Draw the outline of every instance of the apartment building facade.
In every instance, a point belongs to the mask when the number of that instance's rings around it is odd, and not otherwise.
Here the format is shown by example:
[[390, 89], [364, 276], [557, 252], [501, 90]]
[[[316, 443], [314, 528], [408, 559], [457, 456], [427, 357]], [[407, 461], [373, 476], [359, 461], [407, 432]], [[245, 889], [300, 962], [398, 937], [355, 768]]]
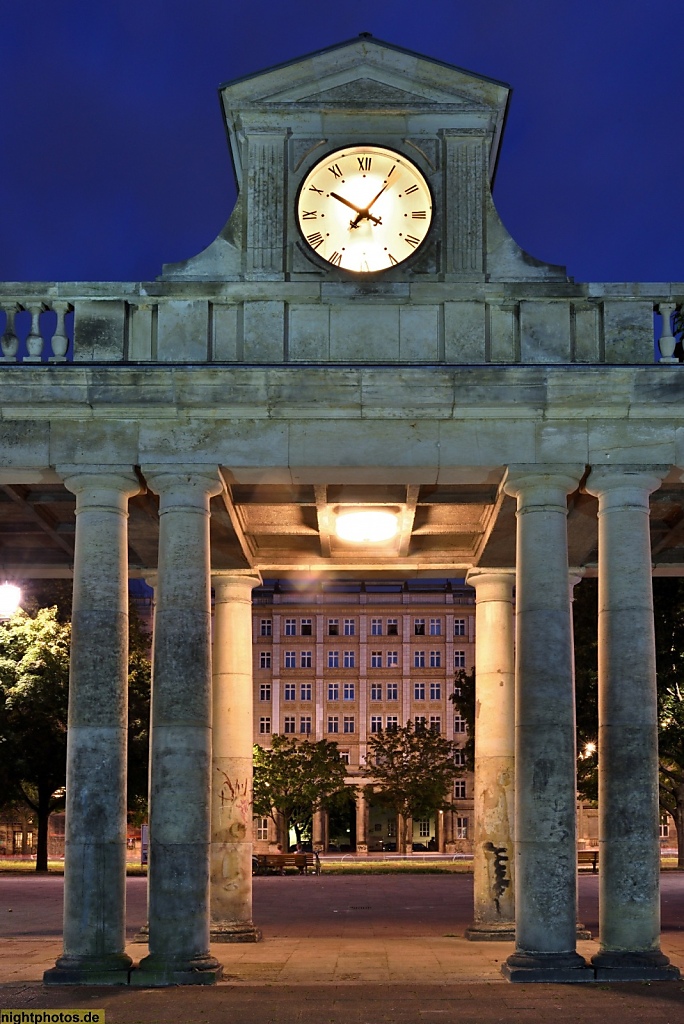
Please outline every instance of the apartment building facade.
[[[314, 818], [313, 839], [315, 847], [364, 851], [397, 850], [399, 828], [394, 814], [375, 799], [367, 800], [362, 789], [374, 780], [365, 760], [371, 735], [413, 720], [457, 743], [457, 764], [467, 737], [466, 724], [450, 700], [457, 673], [474, 665], [475, 620], [474, 591], [460, 580], [392, 582], [327, 581], [305, 586], [285, 580], [267, 583], [253, 592], [254, 742], [268, 748], [274, 733], [315, 741], [325, 738], [338, 744], [341, 758], [349, 765], [347, 784], [355, 789], [355, 801], [346, 823], [318, 813]], [[472, 779], [464, 772], [454, 783], [449, 809], [429, 819], [413, 821], [413, 848], [467, 853], [472, 847]], [[276, 827], [270, 819], [255, 819], [255, 851], [264, 853], [276, 840]]]

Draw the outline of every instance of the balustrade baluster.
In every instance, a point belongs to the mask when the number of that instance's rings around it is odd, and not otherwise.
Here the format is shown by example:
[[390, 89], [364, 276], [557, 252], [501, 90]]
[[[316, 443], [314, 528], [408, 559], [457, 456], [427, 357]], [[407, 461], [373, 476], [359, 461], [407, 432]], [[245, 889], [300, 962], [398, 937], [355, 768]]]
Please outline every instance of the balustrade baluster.
[[16, 362], [18, 349], [18, 339], [15, 332], [14, 323], [14, 319], [17, 308], [16, 303], [6, 307], [6, 324], [4, 333], [0, 342], [2, 353], [1, 361], [6, 362]]
[[44, 308], [43, 302], [26, 304], [24, 307], [31, 315], [31, 326], [29, 334], [27, 337], [27, 355], [23, 362], [34, 363], [38, 363], [42, 362], [42, 355], [44, 343], [40, 330], [40, 315]]
[[51, 307], [57, 316], [57, 321], [55, 331], [52, 338], [52, 355], [49, 360], [51, 362], [66, 362], [66, 357], [69, 341], [66, 331], [64, 320], [65, 316], [69, 309], [69, 303], [61, 301], [51, 302]]

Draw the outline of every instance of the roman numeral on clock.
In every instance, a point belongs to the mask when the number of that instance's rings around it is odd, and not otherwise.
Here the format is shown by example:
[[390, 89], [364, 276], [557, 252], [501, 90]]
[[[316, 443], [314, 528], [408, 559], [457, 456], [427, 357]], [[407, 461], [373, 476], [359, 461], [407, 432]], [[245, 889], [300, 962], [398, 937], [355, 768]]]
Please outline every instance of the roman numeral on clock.
[[328, 169], [333, 175], [335, 179], [342, 178], [342, 172], [338, 164], [335, 164], [328, 168]]
[[420, 239], [416, 238], [411, 235], [406, 235], [405, 240], [410, 246], [415, 248], [420, 242]]
[[403, 194], [407, 195], [411, 194], [417, 191], [419, 187], [415, 184], [414, 184], [405, 189]]
[[317, 211], [303, 211], [302, 216], [302, 220], [308, 220], [317, 219]]
[[342, 257], [340, 253], [334, 252], [330, 258], [329, 257], [329, 262], [334, 265], [340, 266]]
[[319, 232], [315, 232], [308, 236], [307, 235], [307, 240], [314, 249], [317, 249], [322, 244], [324, 240], [323, 235]]
[[391, 265], [397, 265], [398, 261], [395, 259], [391, 253], [388, 253], [388, 257], [390, 261]]
[[362, 157], [357, 157], [358, 162], [359, 166], [359, 170], [364, 171], [370, 171], [371, 169], [372, 158], [367, 156]]
[[426, 211], [413, 211], [411, 215], [413, 219], [426, 219]]
[[319, 195], [323, 195], [324, 191], [321, 189], [316, 188], [315, 186], [311, 185], [309, 189], [311, 191], [313, 191]]

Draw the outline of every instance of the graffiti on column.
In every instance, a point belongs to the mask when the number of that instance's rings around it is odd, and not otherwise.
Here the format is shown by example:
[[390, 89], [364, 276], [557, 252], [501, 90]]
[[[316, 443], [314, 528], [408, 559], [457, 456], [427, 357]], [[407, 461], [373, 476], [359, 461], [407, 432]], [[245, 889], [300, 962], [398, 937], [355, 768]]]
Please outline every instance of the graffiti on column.
[[227, 812], [229, 817], [235, 820], [228, 830], [237, 839], [242, 839], [246, 834], [245, 822], [251, 817], [251, 787], [249, 778], [239, 779], [230, 777], [228, 773], [217, 767], [222, 780], [219, 792], [219, 799], [222, 811]]
[[509, 860], [507, 846], [496, 846], [491, 842], [484, 843], [484, 851], [493, 856], [493, 865], [492, 894], [498, 915], [501, 916], [500, 900], [508, 888], [510, 887], [511, 881], [508, 876]]

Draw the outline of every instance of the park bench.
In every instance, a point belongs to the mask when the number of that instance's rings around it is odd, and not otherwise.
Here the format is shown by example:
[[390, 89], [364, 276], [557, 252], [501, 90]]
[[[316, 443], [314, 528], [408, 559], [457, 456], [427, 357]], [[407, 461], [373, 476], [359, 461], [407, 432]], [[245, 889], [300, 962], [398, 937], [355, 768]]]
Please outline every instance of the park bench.
[[311, 874], [321, 875], [320, 859], [317, 853], [301, 852], [302, 853], [276, 854], [255, 854], [252, 858], [252, 875], [278, 874], [283, 875], [287, 868], [296, 868], [299, 874]]
[[587, 865], [591, 865], [592, 873], [597, 873], [599, 861], [599, 849], [583, 849], [578, 851], [578, 866]]

